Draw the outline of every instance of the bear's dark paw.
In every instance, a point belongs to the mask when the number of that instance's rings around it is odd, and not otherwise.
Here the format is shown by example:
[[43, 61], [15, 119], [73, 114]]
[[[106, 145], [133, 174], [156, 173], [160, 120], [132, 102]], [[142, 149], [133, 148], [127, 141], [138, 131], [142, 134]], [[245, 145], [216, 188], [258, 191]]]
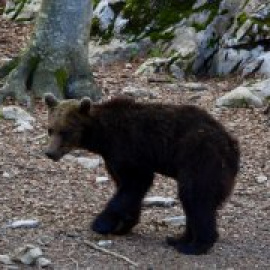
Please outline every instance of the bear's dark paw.
[[193, 239], [191, 234], [185, 233], [184, 233], [178, 237], [168, 237], [166, 238], [166, 242], [171, 246], [173, 246], [179, 243], [187, 244], [188, 243], [192, 242]]
[[168, 245], [173, 247], [174, 248], [180, 253], [187, 255], [197, 255], [208, 254], [206, 253], [210, 250], [214, 243], [205, 243], [201, 244], [197, 243], [192, 243], [184, 242], [185, 239], [180, 238], [180, 240], [172, 237], [168, 237], [167, 240]]
[[94, 220], [91, 227], [94, 232], [104, 235], [113, 233], [117, 227], [119, 222], [116, 216], [106, 214], [102, 213]]
[[134, 226], [138, 223], [136, 219], [126, 219], [115, 214], [109, 214], [111, 215], [106, 214], [102, 214], [96, 218], [92, 225], [92, 230], [99, 234], [109, 234], [120, 235], [124, 235], [130, 232]]

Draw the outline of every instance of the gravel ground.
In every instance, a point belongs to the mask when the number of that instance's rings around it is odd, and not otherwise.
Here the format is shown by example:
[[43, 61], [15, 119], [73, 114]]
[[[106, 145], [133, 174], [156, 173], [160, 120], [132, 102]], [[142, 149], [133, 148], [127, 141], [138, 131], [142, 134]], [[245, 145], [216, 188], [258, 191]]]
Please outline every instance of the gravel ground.
[[[100, 237], [89, 230], [89, 224], [112, 195], [114, 188], [111, 182], [97, 184], [95, 180], [97, 176], [108, 176], [103, 165], [93, 170], [88, 170], [67, 160], [55, 163], [45, 158], [42, 152], [46, 144], [46, 137], [40, 138], [46, 131], [46, 108], [38, 101], [33, 114], [36, 119], [34, 130], [19, 134], [14, 131], [14, 122], [0, 119], [0, 254], [6, 254], [25, 244], [31, 243], [41, 247], [46, 257], [52, 261], [54, 269], [117, 269], [135, 269], [129, 263], [85, 245], [85, 240], [96, 243], [101, 239], [109, 239], [114, 242], [107, 249], [123, 255], [140, 265], [137, 269], [181, 269], [185, 270], [198, 269], [270, 269], [270, 159], [270, 134], [267, 116], [262, 113], [262, 109], [247, 108], [243, 109], [218, 109], [214, 106], [216, 98], [233, 88], [242, 81], [236, 77], [224, 79], [204, 79], [200, 81], [208, 86], [208, 90], [196, 92], [185, 90], [175, 83], [151, 83], [145, 78], [133, 76], [133, 72], [142, 60], [135, 60], [129, 64], [120, 64], [95, 69], [94, 74], [106, 97], [119, 94], [124, 86], [146, 87], [156, 94], [155, 99], [143, 98], [148, 102], [158, 101], [179, 104], [195, 104], [208, 110], [228, 128], [240, 140], [242, 155], [241, 168], [233, 196], [220, 212], [219, 225], [221, 237], [209, 254], [201, 256], [186, 256], [179, 254], [165, 244], [165, 236], [179, 233], [183, 229], [165, 225], [160, 221], [165, 217], [183, 214], [180, 203], [170, 208], [153, 207], [144, 209], [140, 223], [130, 235], [122, 237]], [[155, 183], [149, 194], [176, 198], [176, 184], [170, 179], [157, 175]], [[28, 28], [17, 26], [18, 42], [11, 40], [12, 48], [6, 53], [2, 41], [6, 31], [0, 33], [0, 58], [13, 56], [23, 45], [29, 34]], [[38, 228], [28, 229], [2, 229], [11, 220], [37, 218], [42, 222]], [[263, 174], [268, 180], [259, 184], [257, 178]], [[35, 266], [27, 267], [18, 264], [18, 269], [39, 269]], [[15, 31], [13, 25], [8, 24], [6, 30]], [[91, 157], [90, 153], [79, 153]], [[0, 263], [0, 269], [6, 269]]]

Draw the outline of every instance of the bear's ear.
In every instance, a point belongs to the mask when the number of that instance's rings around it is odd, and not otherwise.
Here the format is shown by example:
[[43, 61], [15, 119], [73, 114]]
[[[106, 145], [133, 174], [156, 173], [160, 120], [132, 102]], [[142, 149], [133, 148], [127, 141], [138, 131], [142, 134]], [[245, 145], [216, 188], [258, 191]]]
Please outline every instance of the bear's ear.
[[59, 102], [56, 97], [52, 94], [50, 93], [46, 93], [44, 96], [44, 100], [46, 105], [47, 105], [49, 109], [52, 109], [57, 106]]
[[92, 105], [92, 102], [90, 98], [89, 97], [85, 97], [81, 99], [80, 104], [80, 112], [84, 114], [87, 114], [89, 112]]

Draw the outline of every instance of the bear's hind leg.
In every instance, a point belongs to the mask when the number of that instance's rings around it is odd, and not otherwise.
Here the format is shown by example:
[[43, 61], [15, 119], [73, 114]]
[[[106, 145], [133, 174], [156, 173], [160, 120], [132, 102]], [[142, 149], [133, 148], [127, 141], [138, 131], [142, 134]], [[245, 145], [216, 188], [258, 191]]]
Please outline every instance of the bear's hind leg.
[[179, 184], [179, 197], [182, 203], [184, 211], [186, 215], [186, 232], [178, 239], [169, 238], [167, 242], [181, 253], [193, 255], [206, 254], [214, 244], [218, 238], [218, 234], [217, 230], [216, 221], [217, 208], [216, 197], [218, 194], [217, 190], [211, 185], [211, 181], [206, 181], [203, 174], [197, 177], [191, 174], [186, 180], [183, 173], [183, 177], [181, 179], [182, 185]]
[[152, 183], [153, 179], [153, 173], [138, 173], [138, 171], [133, 171], [135, 172], [127, 173], [125, 178], [119, 178], [119, 174], [117, 181], [117, 192], [109, 202], [106, 207], [101, 213], [94, 221], [92, 225], [92, 230], [100, 234], [111, 234], [120, 235], [127, 234], [139, 221], [141, 210], [141, 205], [143, 198], [150, 187]]

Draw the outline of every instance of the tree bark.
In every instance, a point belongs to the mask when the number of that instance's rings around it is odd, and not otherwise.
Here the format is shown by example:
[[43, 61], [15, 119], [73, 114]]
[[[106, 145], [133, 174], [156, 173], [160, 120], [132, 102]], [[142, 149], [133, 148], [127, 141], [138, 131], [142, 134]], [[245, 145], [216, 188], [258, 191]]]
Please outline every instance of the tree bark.
[[34, 97], [42, 97], [44, 93], [50, 92], [60, 98], [79, 98], [83, 96], [88, 96], [94, 100], [98, 100], [101, 96], [101, 92], [95, 83], [88, 62], [88, 45], [92, 15], [92, 0], [43, 0], [36, 26], [28, 48], [23, 54], [16, 68], [11, 71], [8, 76], [4, 86], [0, 91], [0, 103], [8, 96], [12, 96], [20, 102], [29, 104]]

